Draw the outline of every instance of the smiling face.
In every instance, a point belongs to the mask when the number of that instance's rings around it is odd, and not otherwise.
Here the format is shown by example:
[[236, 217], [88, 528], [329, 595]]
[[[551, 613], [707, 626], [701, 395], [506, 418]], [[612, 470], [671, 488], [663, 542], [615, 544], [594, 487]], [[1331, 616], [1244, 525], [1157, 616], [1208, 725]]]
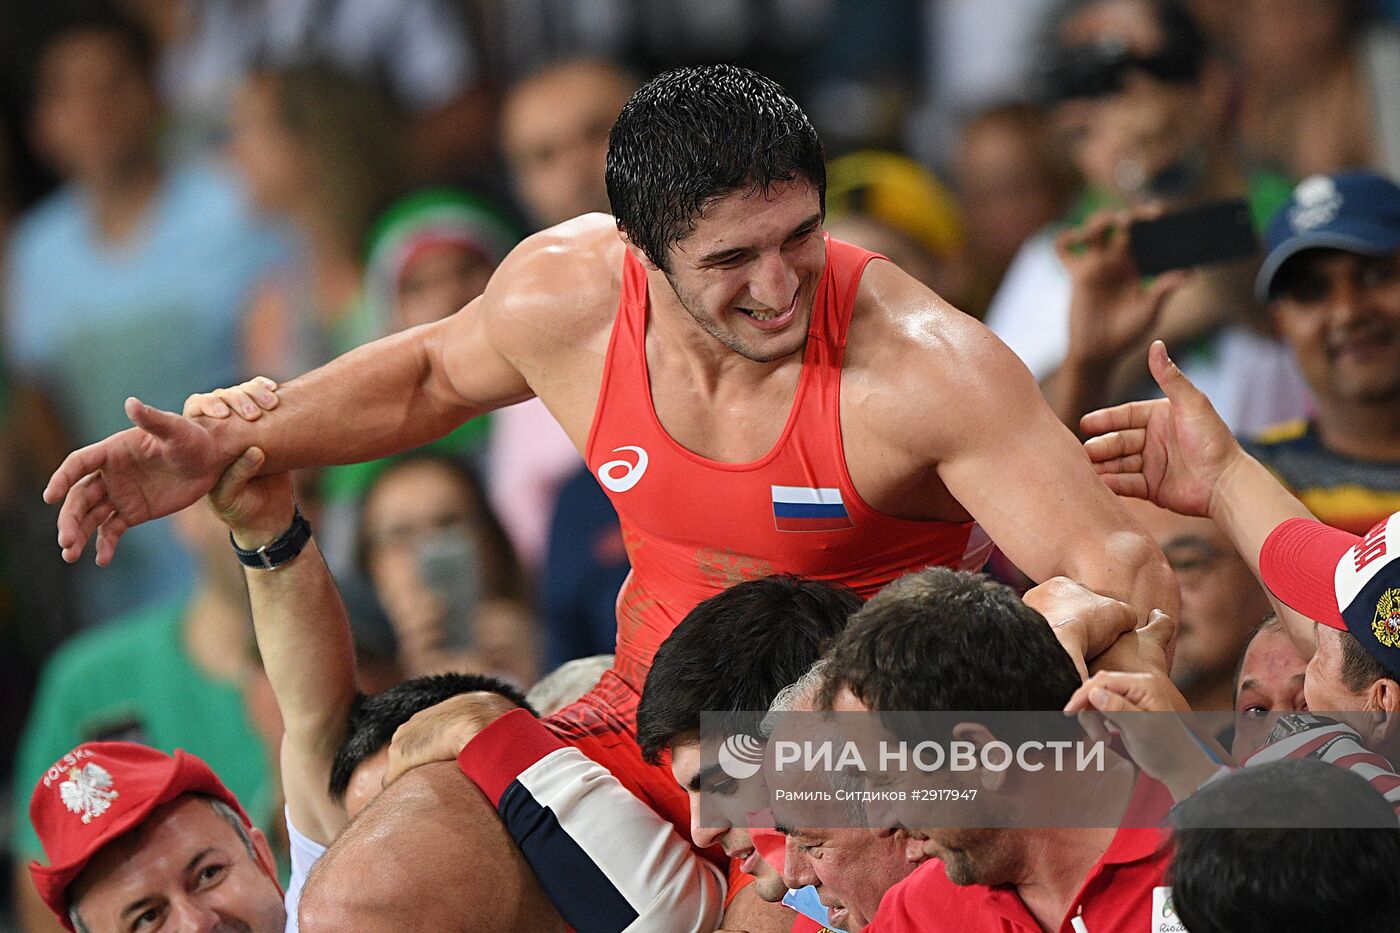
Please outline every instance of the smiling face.
[[[719, 815], [707, 813], [705, 821], [719, 825], [701, 826], [702, 795], [724, 792], [724, 784], [734, 782], [715, 766], [702, 771], [700, 745], [697, 741], [671, 745], [671, 771], [676, 781], [687, 793], [689, 799], [692, 842], [702, 849], [718, 844], [728, 857], [740, 860], [740, 869], [755, 877], [755, 890], [762, 899], [770, 903], [780, 901], [788, 889], [779, 873], [758, 851], [747, 826], [738, 826], [709, 817]], [[711, 807], [705, 809], [718, 811], [724, 808]]]
[[1278, 284], [1279, 298], [1271, 304], [1275, 319], [1315, 394], [1324, 402], [1376, 405], [1400, 402], [1400, 252], [1374, 258], [1337, 250], [1317, 249], [1298, 254], [1280, 270]]
[[[101, 849], [69, 891], [83, 924], [94, 933], [127, 933], [209, 931], [220, 933], [272, 933], [283, 930], [286, 918], [281, 895], [272, 879], [227, 820], [203, 798], [187, 794], [153, 811], [139, 828]], [[256, 829], [250, 832], [264, 864], [273, 864], [264, 839]]]
[[[820, 200], [816, 188], [804, 180], [757, 191], [732, 193], [710, 202], [687, 234], [669, 248], [666, 277], [681, 305], [700, 328], [730, 349], [755, 363], [777, 361], [800, 351], [805, 345], [815, 294], [826, 260]], [[645, 261], [641, 251], [634, 247], [634, 254]]]
[[831, 909], [830, 921], [842, 930], [859, 931], [871, 921], [886, 891], [909, 875], [917, 865], [905, 856], [905, 840], [901, 834], [877, 835], [864, 828], [798, 828], [789, 833], [784, 878], [791, 888], [799, 883], [815, 885], [822, 903]]

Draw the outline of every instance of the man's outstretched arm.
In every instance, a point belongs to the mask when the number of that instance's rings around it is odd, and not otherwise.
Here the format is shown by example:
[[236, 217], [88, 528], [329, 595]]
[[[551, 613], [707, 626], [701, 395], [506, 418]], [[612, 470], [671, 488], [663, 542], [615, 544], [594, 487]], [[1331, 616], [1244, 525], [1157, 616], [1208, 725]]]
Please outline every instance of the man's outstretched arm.
[[[356, 671], [348, 616], [313, 536], [298, 556], [272, 570], [245, 568], [257, 645], [285, 727], [280, 749], [280, 777], [290, 821], [302, 835], [325, 846], [332, 842], [348, 820], [343, 805], [331, 797], [328, 786], [332, 762], [346, 731], [349, 712], [356, 693]], [[258, 475], [264, 460], [261, 450], [251, 447], [228, 468], [207, 499], [240, 547], [251, 551], [278, 539], [292, 525], [294, 510], [289, 473]], [[199, 404], [204, 395], [187, 402], [186, 411]]]
[[279, 388], [276, 410], [252, 422], [237, 418], [183, 418], [128, 398], [125, 410], [136, 426], [70, 454], [50, 480], [43, 497], [49, 503], [63, 502], [57, 522], [64, 559], [73, 563], [96, 533], [98, 564], [110, 563], [118, 538], [130, 527], [177, 511], [200, 499], [241, 452], [256, 445], [266, 453], [265, 472], [362, 461], [424, 444], [480, 413], [531, 397], [531, 387], [500, 347], [511, 341], [521, 301], [531, 301], [536, 284], [547, 295], [548, 243], [527, 241], [501, 265], [486, 293], [452, 317], [369, 343]]

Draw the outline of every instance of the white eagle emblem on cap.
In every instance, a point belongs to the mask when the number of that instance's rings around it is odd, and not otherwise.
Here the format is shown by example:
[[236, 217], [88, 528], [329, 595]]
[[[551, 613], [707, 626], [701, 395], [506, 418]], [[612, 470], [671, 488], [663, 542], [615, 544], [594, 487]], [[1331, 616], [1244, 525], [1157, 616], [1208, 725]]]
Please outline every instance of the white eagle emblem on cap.
[[1314, 175], [1300, 182], [1295, 190], [1289, 216], [1289, 221], [1294, 230], [1301, 233], [1332, 222], [1338, 214], [1344, 201], [1332, 178], [1321, 175]]
[[68, 773], [69, 779], [60, 784], [59, 789], [62, 801], [71, 812], [81, 815], [81, 820], [85, 825], [105, 813], [119, 793], [113, 787], [113, 779], [108, 771], [95, 763], [89, 762], [80, 767], [71, 768]]

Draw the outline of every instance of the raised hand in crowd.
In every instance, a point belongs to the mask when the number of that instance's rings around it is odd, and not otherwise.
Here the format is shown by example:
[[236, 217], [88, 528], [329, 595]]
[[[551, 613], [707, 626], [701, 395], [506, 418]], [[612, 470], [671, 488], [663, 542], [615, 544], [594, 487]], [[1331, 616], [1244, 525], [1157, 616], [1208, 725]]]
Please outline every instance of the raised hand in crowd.
[[1182, 714], [1189, 714], [1191, 708], [1164, 672], [1115, 672], [1101, 671], [1090, 678], [1078, 689], [1065, 706], [1065, 712], [1077, 714], [1088, 735], [1107, 741], [1115, 734], [1120, 737], [1130, 757], [1144, 772], [1165, 784], [1178, 801], [1190, 796], [1228, 760], [1224, 750], [1215, 745], [1207, 752], [1210, 737], [1199, 738], [1192, 732]]
[[1141, 344], [1155, 325], [1168, 299], [1191, 278], [1192, 273], [1180, 270], [1166, 273], [1145, 284], [1130, 251], [1132, 222], [1161, 216], [1160, 204], [1135, 210], [1103, 210], [1091, 216], [1083, 226], [1063, 231], [1056, 240], [1056, 251], [1070, 277], [1069, 344], [1064, 362], [1046, 387], [1047, 399], [1061, 420], [1072, 427], [1084, 413], [1104, 404], [1115, 375], [1126, 354]]
[[[1087, 414], [1080, 423], [1088, 439], [1084, 449], [1106, 485], [1118, 495], [1145, 499], [1180, 514], [1210, 517], [1220, 527], [1260, 581], [1259, 557], [1264, 541], [1278, 524], [1291, 517], [1311, 518], [1311, 512], [1240, 446], [1211, 404], [1170, 359], [1165, 345], [1159, 340], [1149, 349], [1149, 368], [1166, 398], [1133, 402]], [[1272, 603], [1298, 648], [1310, 655], [1316, 644], [1312, 623], [1271, 596]]]

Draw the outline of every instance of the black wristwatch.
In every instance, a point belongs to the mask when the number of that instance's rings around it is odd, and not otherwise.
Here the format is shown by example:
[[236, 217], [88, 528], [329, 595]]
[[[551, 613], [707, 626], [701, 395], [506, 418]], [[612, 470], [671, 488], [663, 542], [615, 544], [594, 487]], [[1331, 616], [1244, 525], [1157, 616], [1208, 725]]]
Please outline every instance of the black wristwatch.
[[290, 527], [275, 540], [254, 550], [240, 548], [230, 532], [230, 542], [240, 563], [249, 568], [274, 570], [296, 558], [313, 536], [311, 526], [294, 503], [294, 515]]

